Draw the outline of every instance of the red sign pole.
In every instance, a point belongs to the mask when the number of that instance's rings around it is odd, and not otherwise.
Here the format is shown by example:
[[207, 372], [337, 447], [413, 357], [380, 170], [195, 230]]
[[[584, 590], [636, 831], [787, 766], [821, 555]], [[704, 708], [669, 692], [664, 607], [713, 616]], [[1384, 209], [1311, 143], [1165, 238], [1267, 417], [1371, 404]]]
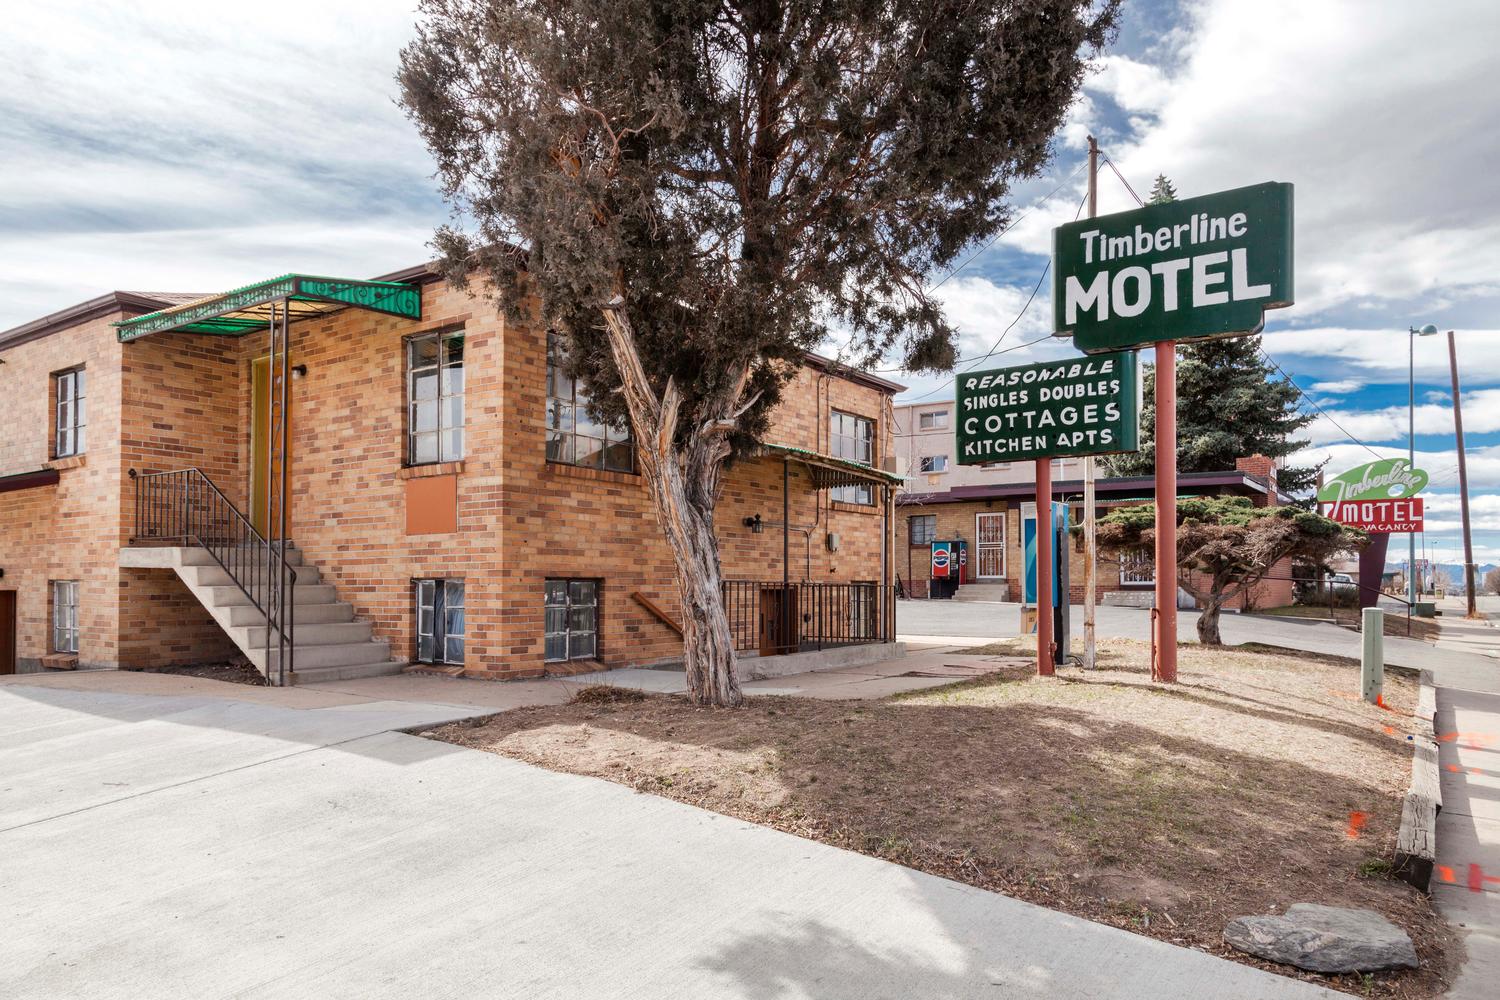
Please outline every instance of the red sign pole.
[[1035, 461], [1036, 507], [1036, 564], [1037, 580], [1036, 587], [1038, 652], [1037, 667], [1039, 676], [1052, 676], [1055, 672], [1053, 645], [1053, 537], [1051, 469], [1051, 459], [1043, 458]]
[[1177, 567], [1176, 518], [1177, 460], [1175, 341], [1160, 341], [1155, 344], [1155, 492], [1156, 496], [1155, 553], [1156, 642], [1157, 658], [1153, 666], [1153, 679], [1169, 683], [1177, 681]]

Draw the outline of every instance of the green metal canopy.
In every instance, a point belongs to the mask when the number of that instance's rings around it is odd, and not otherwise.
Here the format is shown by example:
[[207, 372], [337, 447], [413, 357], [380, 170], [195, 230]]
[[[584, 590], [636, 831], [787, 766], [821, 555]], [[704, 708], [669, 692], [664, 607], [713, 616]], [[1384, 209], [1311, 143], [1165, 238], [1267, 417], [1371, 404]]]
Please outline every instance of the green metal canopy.
[[155, 333], [177, 331], [234, 336], [268, 329], [272, 307], [285, 302], [289, 319], [293, 322], [329, 313], [351, 306], [411, 319], [421, 318], [421, 294], [419, 286], [401, 282], [365, 281], [295, 274], [286, 275], [114, 323], [120, 343], [127, 342]]

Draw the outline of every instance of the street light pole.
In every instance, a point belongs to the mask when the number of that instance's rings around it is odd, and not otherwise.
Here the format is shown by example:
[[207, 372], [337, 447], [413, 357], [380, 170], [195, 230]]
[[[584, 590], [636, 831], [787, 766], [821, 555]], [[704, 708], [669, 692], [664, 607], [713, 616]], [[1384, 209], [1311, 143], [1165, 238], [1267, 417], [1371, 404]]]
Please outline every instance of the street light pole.
[[1465, 454], [1460, 395], [1460, 381], [1457, 364], [1454, 332], [1450, 330], [1447, 334], [1449, 353], [1458, 463], [1464, 554], [1464, 567], [1467, 617], [1477, 618], [1476, 569], [1473, 556]]
[[[1428, 324], [1419, 329], [1409, 327], [1409, 463], [1409, 467], [1415, 467], [1414, 448], [1414, 338], [1435, 335], [1438, 331], [1434, 325]], [[1409, 606], [1415, 603], [1417, 592], [1416, 539], [1414, 532], [1408, 532], [1409, 546], [1408, 578], [1407, 583]]]

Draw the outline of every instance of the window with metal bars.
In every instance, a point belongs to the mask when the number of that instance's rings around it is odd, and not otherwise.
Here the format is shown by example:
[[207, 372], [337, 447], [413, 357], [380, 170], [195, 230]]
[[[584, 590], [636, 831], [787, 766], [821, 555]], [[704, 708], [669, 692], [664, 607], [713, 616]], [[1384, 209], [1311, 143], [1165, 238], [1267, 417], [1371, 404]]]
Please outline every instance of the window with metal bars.
[[406, 342], [408, 421], [407, 464], [414, 466], [461, 460], [464, 456], [464, 399], [465, 377], [464, 359], [465, 337], [461, 330], [410, 337]]
[[77, 654], [79, 647], [78, 605], [78, 581], [52, 581], [52, 616], [53, 624], [52, 647], [54, 652]]
[[545, 661], [559, 661], [596, 658], [598, 650], [597, 636], [598, 626], [598, 581], [585, 579], [548, 579], [545, 583]]
[[415, 580], [417, 652], [419, 662], [463, 665], [465, 650], [464, 628], [465, 624], [464, 580], [433, 578]]
[[60, 458], [82, 454], [85, 450], [85, 439], [87, 420], [86, 374], [83, 367], [54, 374], [55, 418], [53, 449], [54, 457]]

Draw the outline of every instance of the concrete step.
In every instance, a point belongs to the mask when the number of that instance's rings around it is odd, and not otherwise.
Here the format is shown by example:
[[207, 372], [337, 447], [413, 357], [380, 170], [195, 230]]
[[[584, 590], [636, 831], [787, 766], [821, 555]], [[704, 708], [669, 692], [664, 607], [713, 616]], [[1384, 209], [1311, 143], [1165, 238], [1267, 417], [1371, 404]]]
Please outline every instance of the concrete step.
[[[385, 641], [361, 642], [301, 647], [300, 643], [295, 651], [293, 662], [294, 669], [349, 666], [389, 661], [390, 657], [389, 643]], [[279, 650], [274, 648], [269, 650], [253, 648], [242, 651], [261, 672], [267, 672], [267, 663], [273, 672], [279, 660]]]
[[289, 683], [302, 685], [394, 674], [399, 674], [409, 665], [405, 662], [391, 660], [380, 662], [330, 667], [304, 667], [300, 658], [296, 659], [296, 668], [289, 679]]
[[[214, 562], [206, 565], [189, 565], [182, 568], [182, 578], [191, 586], [222, 586], [233, 585], [235, 581], [231, 573]], [[296, 583], [315, 584], [321, 582], [321, 573], [317, 566], [300, 565], [291, 568], [292, 577]], [[261, 564], [253, 567], [245, 567], [242, 571], [248, 581], [257, 581], [265, 579], [268, 569]], [[273, 566], [270, 571], [273, 575], [280, 570]]]
[[[293, 632], [293, 638], [299, 653], [305, 647], [370, 642], [373, 638], [373, 627], [369, 621], [352, 621], [321, 624], [307, 623], [297, 624]], [[241, 629], [235, 629], [238, 635], [233, 636], [241, 647], [260, 648], [264, 646], [268, 629], [262, 624]]]
[[[208, 586], [199, 588], [195, 591], [203, 602], [211, 608], [222, 608], [238, 605], [248, 605], [252, 603], [250, 597], [237, 586]], [[290, 588], [293, 602], [297, 604], [325, 604], [337, 602], [337, 592], [331, 584], [297, 584]], [[252, 592], [258, 599], [262, 597], [259, 590]]]
[[[215, 565], [215, 558], [207, 549], [194, 547], [182, 549], [182, 566], [208, 565]], [[260, 546], [246, 546], [241, 548], [238, 558], [243, 561], [257, 560], [265, 562], [265, 549]], [[286, 549], [286, 561], [291, 565], [303, 565], [304, 559], [303, 552], [293, 546]]]
[[1005, 603], [1009, 598], [1009, 589], [1008, 584], [995, 583], [967, 583], [959, 586], [954, 595], [954, 600], [963, 602]]
[[[293, 606], [292, 621], [298, 626], [343, 623], [355, 621], [353, 605], [343, 602], [318, 604], [297, 604]], [[247, 603], [220, 608], [221, 612], [227, 615], [227, 625], [231, 628], [265, 625], [265, 617], [252, 605]]]

